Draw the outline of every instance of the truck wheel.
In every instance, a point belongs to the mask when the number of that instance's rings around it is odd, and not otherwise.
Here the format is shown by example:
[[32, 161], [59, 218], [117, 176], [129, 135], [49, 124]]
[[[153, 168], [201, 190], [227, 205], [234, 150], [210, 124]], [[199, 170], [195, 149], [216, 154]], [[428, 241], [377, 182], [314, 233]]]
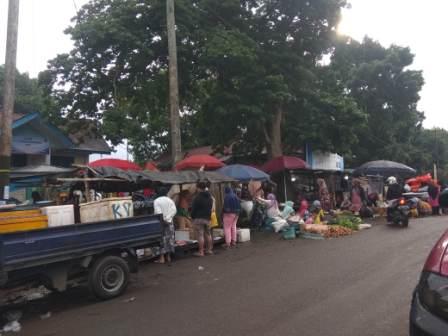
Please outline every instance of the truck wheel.
[[89, 286], [94, 295], [99, 298], [105, 300], [116, 297], [122, 294], [128, 285], [130, 269], [127, 263], [123, 258], [116, 256], [104, 256], [95, 261], [89, 272], [89, 278], [88, 280]]

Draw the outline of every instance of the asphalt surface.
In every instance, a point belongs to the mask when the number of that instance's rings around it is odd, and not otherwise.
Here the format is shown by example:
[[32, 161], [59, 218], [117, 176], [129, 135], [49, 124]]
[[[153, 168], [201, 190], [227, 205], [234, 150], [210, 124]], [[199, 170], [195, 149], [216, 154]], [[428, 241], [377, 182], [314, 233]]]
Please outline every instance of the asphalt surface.
[[[83, 336], [164, 335], [172, 336], [251, 335], [351, 336], [368, 335], [395, 336], [407, 335], [409, 306], [412, 292], [425, 259], [435, 242], [448, 226], [446, 217], [412, 220], [407, 230], [379, 225], [350, 237], [322, 241], [306, 240], [283, 241], [273, 234], [259, 234], [250, 242], [232, 251], [218, 251], [217, 255], [204, 258], [182, 258], [171, 267], [149, 264], [143, 265], [124, 296], [108, 302], [97, 302], [82, 288], [27, 304], [20, 335], [32, 336], [69, 335]], [[40, 314], [51, 312], [51, 318], [41, 319]]]

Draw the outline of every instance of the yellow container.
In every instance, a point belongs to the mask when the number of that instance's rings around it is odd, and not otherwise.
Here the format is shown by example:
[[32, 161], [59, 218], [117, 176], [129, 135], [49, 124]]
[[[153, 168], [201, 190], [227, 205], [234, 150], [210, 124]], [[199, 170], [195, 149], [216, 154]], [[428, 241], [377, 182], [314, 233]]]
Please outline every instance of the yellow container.
[[37, 215], [31, 215], [33, 216], [24, 217], [6, 218], [0, 219], [0, 234], [7, 233], [22, 231], [26, 231], [46, 228], [48, 225], [48, 220], [47, 216]]
[[40, 209], [34, 209], [32, 210], [20, 210], [14, 211], [0, 212], [0, 220], [4, 219], [3, 218], [22, 217], [26, 217], [36, 215], [40, 215], [42, 214]]

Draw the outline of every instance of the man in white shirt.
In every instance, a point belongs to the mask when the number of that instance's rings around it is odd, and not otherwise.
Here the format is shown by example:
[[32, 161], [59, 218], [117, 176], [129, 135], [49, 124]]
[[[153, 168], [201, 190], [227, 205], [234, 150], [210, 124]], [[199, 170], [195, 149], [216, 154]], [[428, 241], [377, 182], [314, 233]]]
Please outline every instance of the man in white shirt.
[[155, 262], [162, 264], [168, 263], [169, 265], [171, 262], [171, 256], [175, 251], [175, 231], [173, 221], [173, 219], [177, 212], [176, 206], [173, 200], [166, 196], [169, 190], [167, 187], [161, 186], [163, 187], [158, 188], [157, 194], [158, 196], [154, 202], [154, 214], [162, 214], [163, 219], [162, 228], [162, 247], [160, 253], [160, 258]]

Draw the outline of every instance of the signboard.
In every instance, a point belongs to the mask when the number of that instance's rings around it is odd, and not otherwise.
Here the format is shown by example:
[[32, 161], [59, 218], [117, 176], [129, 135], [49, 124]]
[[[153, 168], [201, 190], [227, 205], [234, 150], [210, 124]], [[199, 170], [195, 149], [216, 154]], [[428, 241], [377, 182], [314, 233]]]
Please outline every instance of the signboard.
[[49, 154], [49, 147], [50, 149], [49, 141], [45, 138], [41, 136], [37, 135], [27, 135], [21, 134], [23, 135], [14, 135], [12, 142], [12, 153], [15, 154], [41, 155], [45, 155]]

